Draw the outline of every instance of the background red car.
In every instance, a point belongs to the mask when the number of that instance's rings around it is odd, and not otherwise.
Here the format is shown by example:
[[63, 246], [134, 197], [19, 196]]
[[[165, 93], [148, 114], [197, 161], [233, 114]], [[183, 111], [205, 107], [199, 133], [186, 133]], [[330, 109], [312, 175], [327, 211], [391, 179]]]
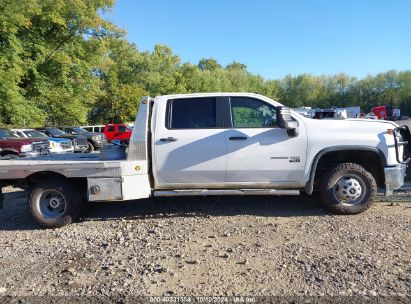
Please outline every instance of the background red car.
[[124, 124], [109, 124], [105, 125], [103, 133], [105, 134], [108, 141], [110, 142], [113, 140], [118, 140], [122, 142], [129, 142], [132, 132], [131, 128], [128, 125]]

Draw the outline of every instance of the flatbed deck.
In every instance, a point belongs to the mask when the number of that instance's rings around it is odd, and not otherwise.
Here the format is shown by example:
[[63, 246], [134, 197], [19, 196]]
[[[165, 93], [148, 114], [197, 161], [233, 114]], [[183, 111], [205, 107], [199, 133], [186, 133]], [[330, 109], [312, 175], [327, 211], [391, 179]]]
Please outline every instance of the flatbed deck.
[[93, 153], [91, 154], [75, 154], [55, 155], [43, 156], [39, 157], [7, 160], [0, 160], [0, 169], [1, 179], [8, 179], [25, 178], [37, 172], [44, 171], [52, 171], [56, 173], [59, 173], [67, 177], [85, 177], [108, 176], [119, 176], [121, 172], [122, 163], [127, 161], [125, 159], [113, 160], [102, 160], [99, 153]]

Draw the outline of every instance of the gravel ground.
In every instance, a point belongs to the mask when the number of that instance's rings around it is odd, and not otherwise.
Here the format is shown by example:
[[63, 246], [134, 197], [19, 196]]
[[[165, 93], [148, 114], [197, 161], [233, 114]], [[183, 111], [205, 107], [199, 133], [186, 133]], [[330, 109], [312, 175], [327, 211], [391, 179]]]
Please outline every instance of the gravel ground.
[[411, 129], [411, 119], [407, 119], [409, 120], [404, 120], [396, 121], [397, 124], [401, 126], [401, 125], [405, 125], [404, 124], [409, 126]]
[[180, 296], [195, 295], [212, 296], [216, 295], [291, 296], [356, 296], [373, 298], [378, 296], [395, 297], [403, 303], [411, 301], [411, 259], [409, 250], [411, 243], [411, 196], [405, 192], [394, 197], [390, 203], [381, 199], [365, 213], [355, 216], [336, 216], [323, 209], [317, 197], [225, 197], [154, 199], [122, 203], [94, 203], [89, 205], [80, 221], [65, 227], [53, 230], [43, 230], [33, 225], [24, 210], [25, 191], [6, 192], [5, 208], [0, 211], [0, 295], [15, 296], [51, 295], [56, 296], [101, 296], [176, 295]]

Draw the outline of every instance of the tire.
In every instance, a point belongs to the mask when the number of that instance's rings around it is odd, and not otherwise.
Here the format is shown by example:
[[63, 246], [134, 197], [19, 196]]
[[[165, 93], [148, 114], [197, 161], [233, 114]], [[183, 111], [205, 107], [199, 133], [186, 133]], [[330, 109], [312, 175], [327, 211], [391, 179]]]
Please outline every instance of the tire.
[[19, 159], [19, 156], [15, 154], [6, 154], [0, 159], [8, 160], [15, 159]]
[[87, 143], [88, 147], [86, 151], [84, 152], [89, 153], [90, 153], [94, 151], [95, 149], [93, 144], [89, 142]]
[[372, 174], [356, 163], [341, 163], [326, 173], [320, 184], [320, 196], [323, 203], [327, 208], [336, 213], [339, 214], [349, 215], [358, 214], [368, 209], [372, 204], [377, 192], [377, 185], [375, 179]]
[[69, 181], [63, 179], [59, 180], [48, 180], [44, 181], [40, 184], [34, 184], [27, 205], [29, 213], [35, 222], [40, 225], [47, 228], [58, 228], [70, 224], [77, 218], [81, 211], [83, 204], [83, 199], [80, 193]]

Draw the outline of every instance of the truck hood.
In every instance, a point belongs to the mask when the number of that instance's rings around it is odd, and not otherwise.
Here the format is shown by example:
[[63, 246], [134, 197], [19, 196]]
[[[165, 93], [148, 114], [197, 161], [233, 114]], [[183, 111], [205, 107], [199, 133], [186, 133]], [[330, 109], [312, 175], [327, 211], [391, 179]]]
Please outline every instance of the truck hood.
[[316, 125], [317, 127], [322, 126], [320, 127], [328, 130], [335, 129], [335, 130], [342, 129], [346, 130], [351, 129], [353, 130], [358, 129], [373, 131], [384, 131], [384, 132], [388, 129], [393, 129], [399, 126], [395, 123], [390, 121], [381, 120], [359, 119], [354, 118], [350, 119], [319, 119], [321, 120], [315, 119], [308, 119], [310, 124]]
[[386, 126], [389, 125], [393, 127], [398, 127], [398, 124], [394, 123], [395, 122], [390, 121], [375, 119], [368, 119], [354, 118], [350, 118], [348, 119], [344, 119], [344, 121], [346, 121], [356, 123], [358, 122], [359, 123], [378, 124]]
[[1, 141], [6, 142], [18, 144], [24, 145], [26, 144], [30, 144], [34, 142], [43, 142], [47, 141], [47, 139], [41, 138], [2, 138], [4, 139], [0, 139]]
[[48, 137], [48, 140], [51, 141], [60, 143], [63, 142], [70, 142], [71, 140], [70, 138], [66, 138], [62, 137], [58, 138], [54, 137]]
[[86, 133], [82, 133], [80, 134], [87, 137], [96, 136], [94, 135], [99, 135], [103, 137], [104, 136], [103, 133], [93, 132], [88, 132]]
[[85, 138], [85, 136], [80, 135], [64, 134], [63, 135], [51, 137], [54, 139], [58, 138], [59, 139], [70, 139], [72, 140], [76, 138]]

